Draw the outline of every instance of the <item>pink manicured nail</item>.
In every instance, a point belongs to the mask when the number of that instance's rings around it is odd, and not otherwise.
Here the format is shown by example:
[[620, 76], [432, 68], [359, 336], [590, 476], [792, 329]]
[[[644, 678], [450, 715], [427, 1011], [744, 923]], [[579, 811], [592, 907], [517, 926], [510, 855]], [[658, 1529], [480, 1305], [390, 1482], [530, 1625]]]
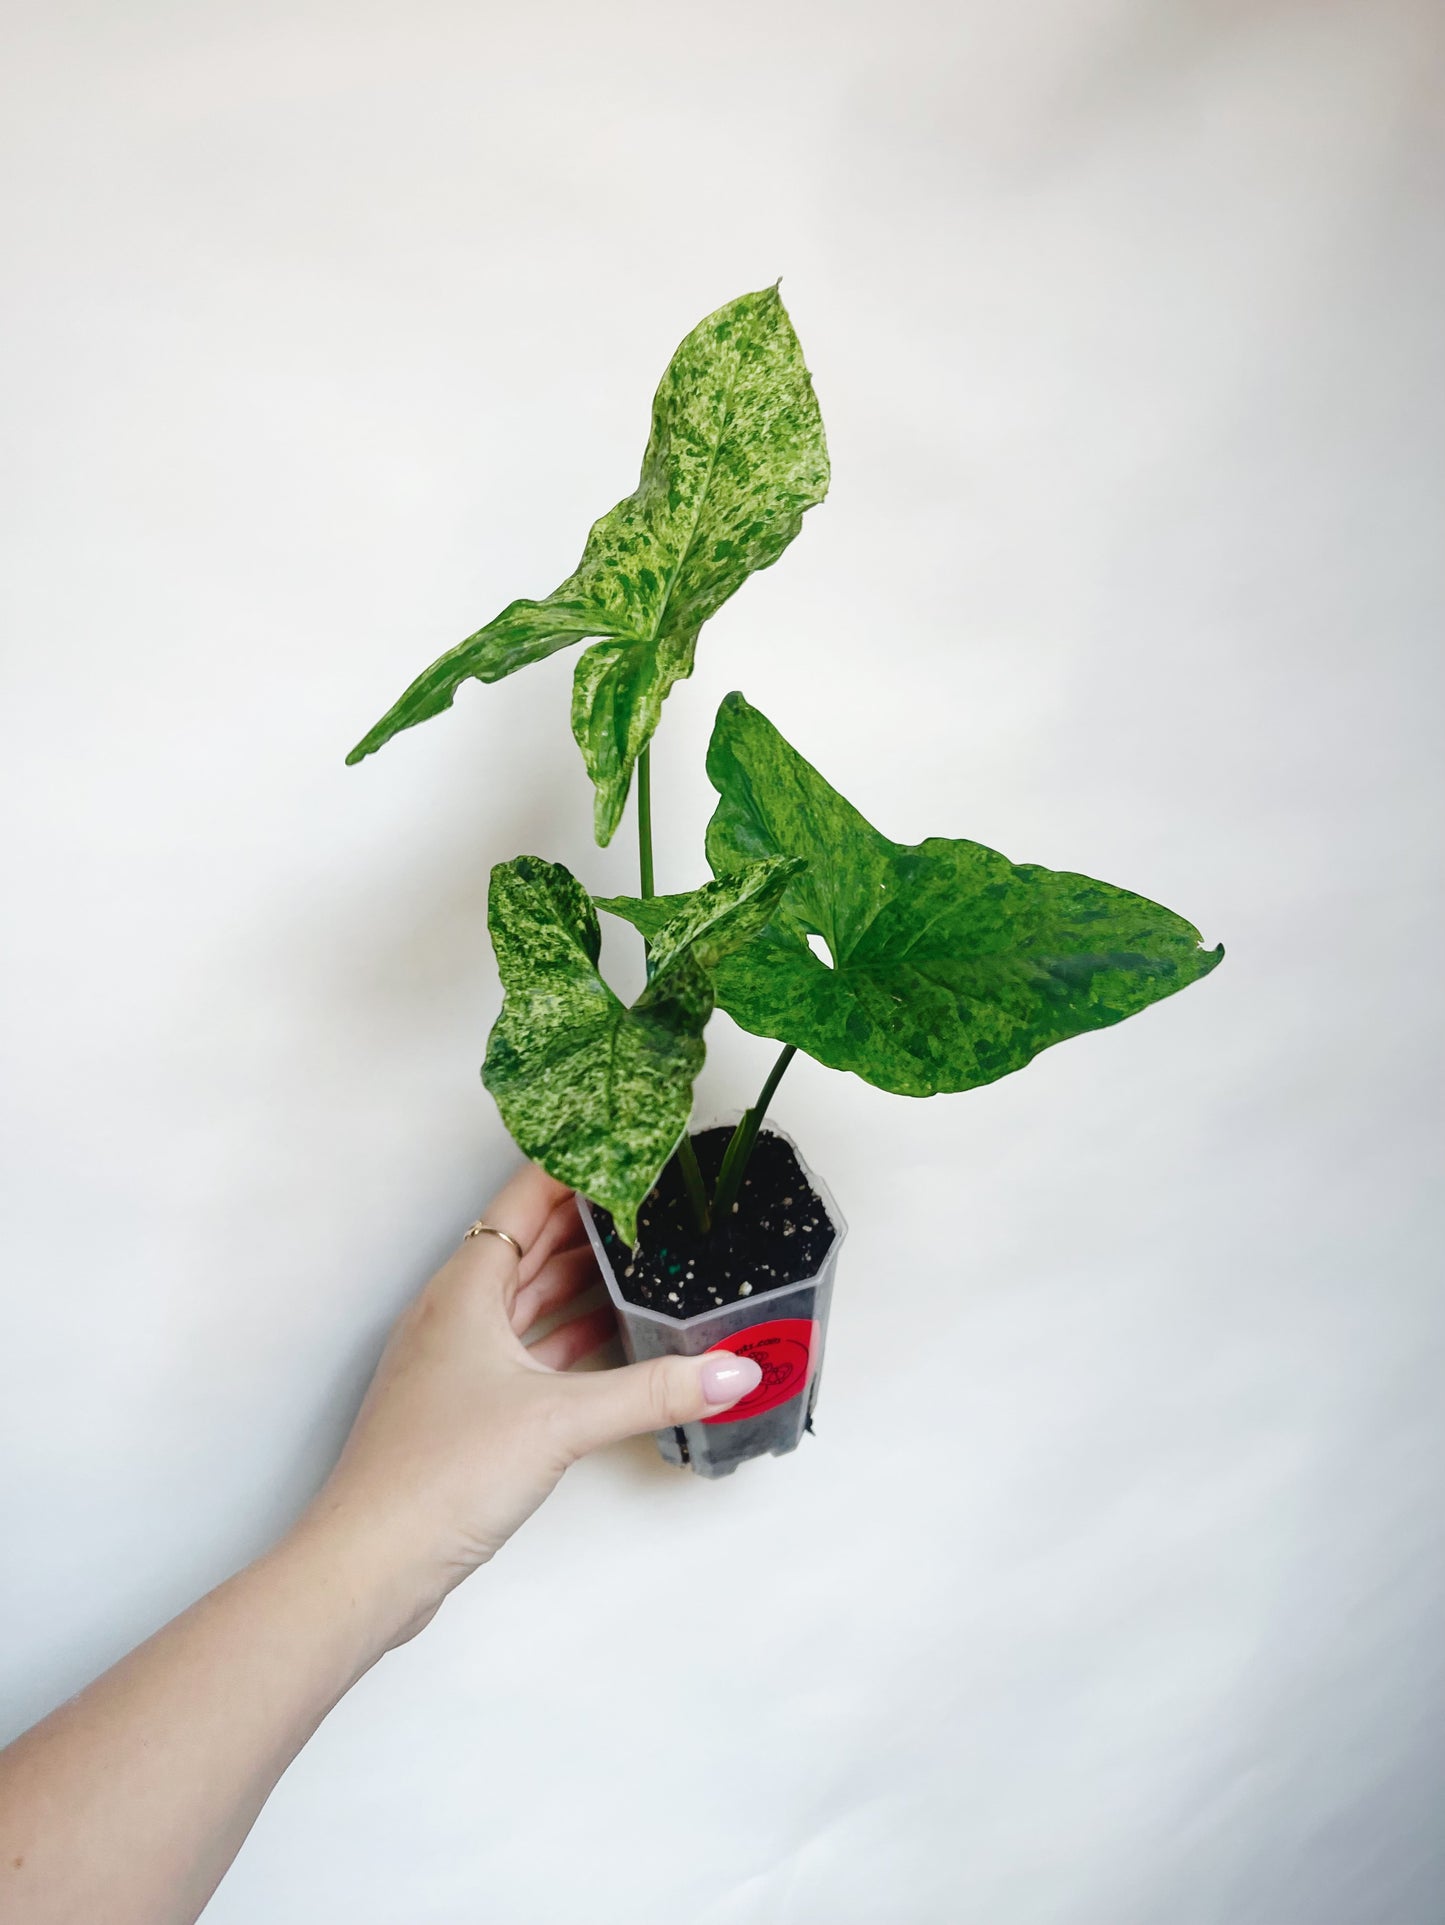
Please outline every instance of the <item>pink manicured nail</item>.
[[701, 1375], [703, 1393], [708, 1403], [716, 1405], [731, 1403], [751, 1392], [761, 1381], [762, 1369], [753, 1359], [723, 1351], [708, 1355], [704, 1362]]

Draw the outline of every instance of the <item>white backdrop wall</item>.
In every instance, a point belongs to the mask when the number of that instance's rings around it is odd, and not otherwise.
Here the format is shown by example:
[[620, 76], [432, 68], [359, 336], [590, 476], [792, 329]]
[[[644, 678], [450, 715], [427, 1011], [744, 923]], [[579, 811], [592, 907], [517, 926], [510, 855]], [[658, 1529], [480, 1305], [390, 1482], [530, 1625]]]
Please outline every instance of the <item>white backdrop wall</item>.
[[[1432, 5], [1076, 3], [357, 5], [60, 3], [9, 9], [3, 104], [4, 464], [6, 1219], [0, 1362], [0, 1716], [16, 1731], [282, 1529], [328, 1465], [386, 1326], [514, 1159], [476, 1073], [499, 994], [482, 920], [489, 864], [525, 848], [567, 862], [600, 891], [632, 886], [633, 843], [591, 847], [589, 790], [565, 724], [571, 654], [485, 690], [351, 772], [341, 756], [419, 667], [515, 595], [545, 592], [571, 568], [590, 519], [633, 485], [652, 387], [676, 341], [708, 309], [781, 273], [827, 418], [837, 481], [793, 549], [712, 623], [655, 751], [661, 885], [698, 878], [710, 715], [737, 685], [895, 838], [952, 833], [1126, 884], [1186, 911], [1230, 956], [1207, 985], [973, 1096], [915, 1104], [799, 1061], [778, 1105], [850, 1215], [816, 1442], [714, 1488], [663, 1469], [640, 1443], [591, 1460], [424, 1637], [365, 1679], [286, 1778], [209, 1913], [222, 1925], [574, 1925], [1433, 1925], [1440, 1908], [1441, 1668], [1439, 1154], [1438, 689], [1441, 584], [1442, 18]], [[700, 1106], [744, 1101], [771, 1053], [718, 1018]]]

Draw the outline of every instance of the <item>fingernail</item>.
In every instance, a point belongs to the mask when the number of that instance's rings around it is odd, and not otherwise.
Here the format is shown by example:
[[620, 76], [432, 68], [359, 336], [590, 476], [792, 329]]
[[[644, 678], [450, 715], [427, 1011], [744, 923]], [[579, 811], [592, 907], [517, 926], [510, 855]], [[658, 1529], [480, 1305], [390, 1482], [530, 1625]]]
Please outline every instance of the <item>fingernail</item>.
[[705, 1357], [701, 1374], [703, 1394], [709, 1404], [719, 1405], [731, 1403], [751, 1392], [761, 1381], [762, 1369], [752, 1358], [721, 1351]]

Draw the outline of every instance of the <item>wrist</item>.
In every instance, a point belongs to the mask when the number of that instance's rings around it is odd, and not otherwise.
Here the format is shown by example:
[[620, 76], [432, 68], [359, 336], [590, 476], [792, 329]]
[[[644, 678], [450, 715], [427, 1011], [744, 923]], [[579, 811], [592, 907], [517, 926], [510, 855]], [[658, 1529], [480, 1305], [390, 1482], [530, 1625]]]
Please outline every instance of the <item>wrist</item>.
[[302, 1572], [309, 1590], [324, 1600], [332, 1623], [345, 1640], [359, 1676], [390, 1649], [410, 1638], [425, 1625], [438, 1607], [445, 1589], [414, 1560], [400, 1552], [390, 1533], [329, 1489], [324, 1489], [270, 1555]]

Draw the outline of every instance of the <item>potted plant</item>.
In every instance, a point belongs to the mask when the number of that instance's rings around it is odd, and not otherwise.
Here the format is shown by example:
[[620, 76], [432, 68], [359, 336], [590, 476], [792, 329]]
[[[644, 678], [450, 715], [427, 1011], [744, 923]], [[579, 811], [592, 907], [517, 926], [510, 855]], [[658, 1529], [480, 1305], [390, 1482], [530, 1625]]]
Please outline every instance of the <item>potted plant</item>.
[[[482, 1075], [520, 1149], [576, 1191], [631, 1357], [722, 1346], [757, 1356], [765, 1379], [732, 1411], [657, 1438], [664, 1457], [715, 1477], [751, 1456], [794, 1449], [811, 1418], [843, 1221], [826, 1189], [767, 1113], [781, 1077], [798, 1050], [889, 1091], [921, 1097], [976, 1088], [1024, 1067], [1043, 1047], [1126, 1018], [1208, 974], [1222, 958], [1183, 917], [1128, 891], [1080, 875], [1017, 864], [978, 843], [943, 836], [899, 845], [872, 827], [740, 693], [720, 706], [705, 764], [718, 800], [705, 837], [710, 879], [683, 893], [655, 892], [648, 748], [671, 685], [691, 673], [700, 628], [749, 575], [774, 563], [828, 488], [829, 466], [821, 417], [795, 333], [775, 286], [729, 302], [686, 336], [661, 380], [638, 488], [594, 524], [576, 572], [546, 599], [517, 601], [426, 669], [349, 755], [355, 763], [404, 729], [447, 708], [463, 680], [495, 681], [575, 641], [590, 640], [575, 673], [571, 725], [595, 787], [595, 839], [610, 842], [635, 781], [640, 892], [596, 901], [563, 866], [526, 854], [493, 868], [487, 913], [505, 996], [488, 1044]], [[782, 1048], [757, 1100], [735, 1120], [691, 1131], [693, 1089], [713, 1008]], [[647, 946], [647, 984], [629, 1007], [601, 979], [599, 907], [634, 924]]]

